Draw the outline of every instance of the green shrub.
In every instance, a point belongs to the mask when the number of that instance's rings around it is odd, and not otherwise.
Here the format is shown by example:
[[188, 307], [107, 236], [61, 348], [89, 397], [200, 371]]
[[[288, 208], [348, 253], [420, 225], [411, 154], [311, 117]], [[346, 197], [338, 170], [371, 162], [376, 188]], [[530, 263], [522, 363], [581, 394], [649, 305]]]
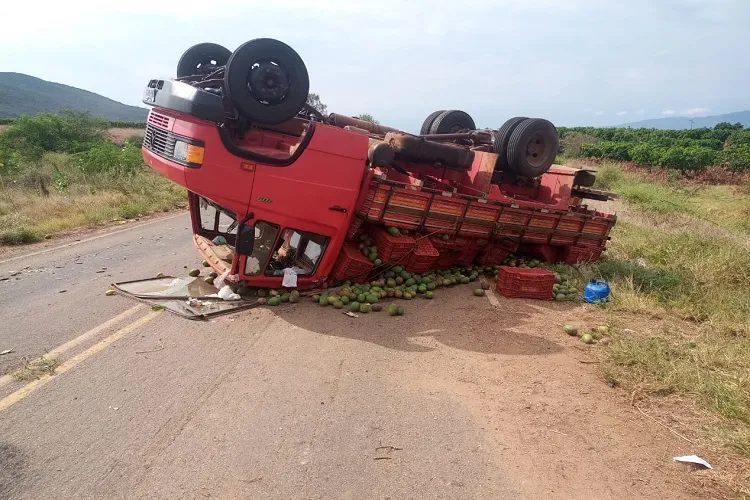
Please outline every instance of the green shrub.
[[0, 245], [19, 245], [37, 242], [42, 240], [42, 236], [26, 228], [13, 228], [11, 229], [0, 230]]
[[85, 173], [90, 174], [94, 174], [106, 172], [118, 174], [131, 175], [145, 165], [142, 159], [141, 150], [135, 146], [127, 144], [123, 147], [118, 146], [110, 143], [102, 142], [79, 154], [79, 168]]
[[734, 172], [745, 171], [750, 171], [750, 145], [746, 144], [742, 144], [734, 147], [729, 148], [722, 152], [721, 157], [722, 161], [728, 169]]
[[659, 157], [658, 165], [667, 168], [671, 168], [684, 171], [694, 171], [701, 170], [708, 166], [712, 165], [716, 159], [717, 153], [711, 149], [699, 147], [692, 147], [688, 148], [680, 147], [672, 147], [665, 150]]
[[661, 148], [654, 147], [651, 143], [641, 143], [639, 144], [635, 144], [630, 147], [629, 152], [632, 160], [641, 165], [656, 165], [662, 152]]
[[48, 113], [30, 117], [22, 117], [17, 119], [5, 130], [0, 135], [0, 149], [13, 150], [28, 158], [40, 158], [46, 152], [64, 152], [75, 153], [87, 150], [92, 144], [103, 141], [107, 122], [84, 113], [72, 111], [64, 111], [57, 114]]

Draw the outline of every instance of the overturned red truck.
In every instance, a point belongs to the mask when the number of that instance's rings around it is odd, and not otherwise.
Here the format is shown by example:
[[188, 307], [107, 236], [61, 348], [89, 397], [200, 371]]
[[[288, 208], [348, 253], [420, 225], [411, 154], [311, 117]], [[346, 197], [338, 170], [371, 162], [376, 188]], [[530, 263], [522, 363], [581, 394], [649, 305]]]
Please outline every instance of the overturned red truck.
[[[519, 117], [508, 120], [497, 130], [477, 130], [471, 116], [460, 110], [440, 110], [428, 115], [418, 135], [337, 114], [325, 116], [306, 103], [309, 89], [308, 71], [299, 55], [290, 47], [274, 39], [254, 39], [232, 51], [210, 42], [191, 47], [179, 60], [176, 79], [152, 79], [144, 91], [143, 102], [152, 106], [142, 147], [146, 164], [188, 190], [195, 244], [199, 252], [219, 274], [228, 271], [252, 287], [280, 287], [285, 270], [293, 269], [299, 289], [321, 287], [334, 281], [363, 279], [397, 263], [411, 272], [475, 263], [500, 264], [509, 252], [520, 252], [550, 262], [597, 261], [606, 244], [616, 216], [586, 208], [583, 199], [609, 200], [609, 193], [593, 190], [593, 172], [552, 165], [559, 146], [556, 129], [548, 120]], [[363, 248], [364, 233], [377, 249]]]

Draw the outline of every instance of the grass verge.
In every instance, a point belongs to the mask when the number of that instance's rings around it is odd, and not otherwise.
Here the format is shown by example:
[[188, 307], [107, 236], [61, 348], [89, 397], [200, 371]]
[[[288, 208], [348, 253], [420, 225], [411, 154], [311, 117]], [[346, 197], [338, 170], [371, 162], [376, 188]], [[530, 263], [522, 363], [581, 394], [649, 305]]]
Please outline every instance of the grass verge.
[[78, 169], [74, 158], [67, 154], [47, 153], [34, 171], [18, 182], [6, 184], [4, 188], [0, 188], [0, 245], [16, 245], [36, 242], [55, 234], [83, 227], [96, 226], [116, 219], [132, 219], [146, 214], [184, 207], [186, 203], [185, 190], [144, 166], [126, 174], [104, 173], [89, 176]]
[[[613, 293], [607, 314], [612, 318], [614, 335], [601, 368], [608, 383], [655, 397], [674, 395], [694, 398], [707, 410], [718, 416], [720, 423], [701, 430], [702, 437], [750, 458], [750, 247], [747, 243], [749, 197], [734, 186], [681, 186], [678, 181], [651, 182], [636, 173], [624, 171], [617, 165], [605, 165], [599, 169], [599, 186], [617, 192], [627, 203], [619, 216], [606, 257], [596, 264], [579, 267], [583, 279], [602, 277], [611, 282]], [[708, 234], [704, 230], [706, 222], [722, 227], [721, 232]]]

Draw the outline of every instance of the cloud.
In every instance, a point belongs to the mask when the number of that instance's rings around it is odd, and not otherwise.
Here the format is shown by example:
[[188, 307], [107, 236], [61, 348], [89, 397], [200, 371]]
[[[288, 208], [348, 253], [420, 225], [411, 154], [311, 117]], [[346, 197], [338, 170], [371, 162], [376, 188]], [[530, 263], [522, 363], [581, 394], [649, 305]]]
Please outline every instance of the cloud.
[[694, 108], [689, 108], [681, 111], [681, 114], [687, 116], [695, 116], [705, 114], [711, 109], [704, 107], [696, 107]]
[[623, 116], [627, 114], [629, 112], [625, 111], [620, 111], [615, 114], [618, 116]]
[[595, 115], [600, 116], [604, 115], [606, 113], [603, 111], [597, 111], [596, 110]]
[[669, 109], [662, 111], [661, 114], [667, 116], [675, 115], [676, 113], [676, 111], [672, 109]]
[[646, 111], [642, 108], [641, 108], [637, 110], [633, 113], [639, 115], [643, 115], [645, 112]]

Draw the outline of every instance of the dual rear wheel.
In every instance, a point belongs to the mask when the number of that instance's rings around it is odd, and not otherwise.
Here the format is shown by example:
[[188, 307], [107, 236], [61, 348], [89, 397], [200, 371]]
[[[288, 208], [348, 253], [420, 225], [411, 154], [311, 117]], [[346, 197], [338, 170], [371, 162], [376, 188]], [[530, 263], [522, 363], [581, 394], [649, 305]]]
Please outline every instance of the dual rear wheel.
[[[498, 155], [495, 172], [510, 172], [523, 177], [533, 178], [542, 175], [551, 167], [557, 154], [559, 143], [558, 133], [553, 124], [546, 120], [523, 117], [515, 117], [508, 120], [498, 129], [491, 132], [492, 144], [492, 151]], [[457, 110], [439, 110], [430, 114], [424, 121], [420, 130], [420, 135], [448, 134], [476, 129], [474, 121], [467, 113]]]

